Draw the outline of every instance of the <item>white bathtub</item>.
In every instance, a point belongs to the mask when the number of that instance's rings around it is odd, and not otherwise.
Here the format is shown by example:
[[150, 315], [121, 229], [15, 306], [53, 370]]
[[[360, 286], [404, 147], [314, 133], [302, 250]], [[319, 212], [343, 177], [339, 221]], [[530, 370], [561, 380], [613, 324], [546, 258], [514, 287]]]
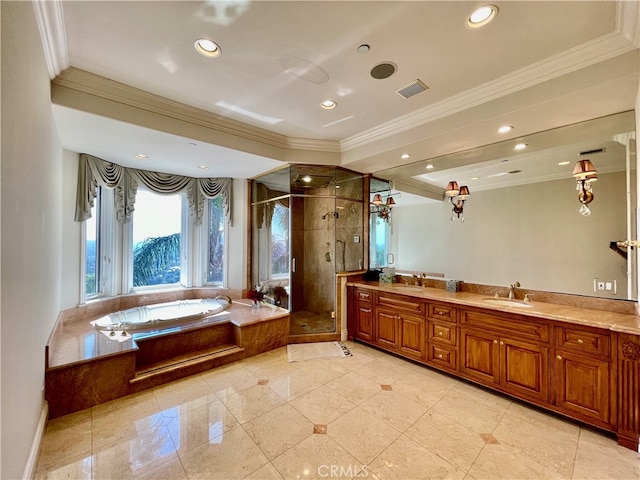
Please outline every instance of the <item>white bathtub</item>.
[[124, 330], [128, 331], [154, 328], [188, 321], [202, 317], [217, 314], [229, 308], [232, 300], [228, 297], [217, 297], [213, 299], [204, 299], [182, 300], [136, 307], [131, 309], [111, 313], [89, 323], [99, 330]]

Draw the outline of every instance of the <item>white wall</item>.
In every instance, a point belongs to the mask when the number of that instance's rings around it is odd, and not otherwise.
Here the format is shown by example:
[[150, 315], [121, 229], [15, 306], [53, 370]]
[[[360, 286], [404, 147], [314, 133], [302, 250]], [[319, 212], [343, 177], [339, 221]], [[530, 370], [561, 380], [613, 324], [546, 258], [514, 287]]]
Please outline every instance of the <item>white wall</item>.
[[518, 281], [527, 289], [593, 295], [593, 277], [618, 280], [618, 298], [626, 298], [626, 261], [609, 248], [609, 242], [626, 239], [624, 172], [599, 174], [599, 180], [593, 185], [595, 198], [591, 206], [592, 216], [584, 217], [578, 213], [579, 204], [573, 178], [473, 193], [465, 210], [465, 222], [450, 221], [452, 205], [447, 201], [423, 205], [396, 207], [393, 214], [392, 252], [396, 255], [396, 269], [440, 273], [448, 277], [468, 282], [502, 286]]
[[61, 310], [71, 308], [80, 303], [80, 292], [81, 232], [82, 224], [74, 221], [79, 155], [75, 152], [63, 149], [62, 184], [62, 215], [61, 222], [62, 228], [61, 261], [64, 266], [61, 272], [60, 284], [61, 288]]
[[1, 431], [2, 445], [0, 477], [4, 479], [20, 478], [25, 470], [43, 406], [44, 362], [44, 348], [60, 307], [62, 216], [62, 150], [53, 119], [50, 101], [50, 83], [32, 4], [28, 2], [3, 2], [1, 6], [2, 137], [1, 142], [1, 298]]
[[228, 274], [228, 287], [231, 289], [241, 289], [245, 288], [245, 281], [247, 273], [247, 227], [248, 223], [247, 214], [248, 188], [246, 179], [233, 179], [233, 205], [232, 216], [233, 224], [228, 233], [228, 253], [229, 257], [227, 262]]

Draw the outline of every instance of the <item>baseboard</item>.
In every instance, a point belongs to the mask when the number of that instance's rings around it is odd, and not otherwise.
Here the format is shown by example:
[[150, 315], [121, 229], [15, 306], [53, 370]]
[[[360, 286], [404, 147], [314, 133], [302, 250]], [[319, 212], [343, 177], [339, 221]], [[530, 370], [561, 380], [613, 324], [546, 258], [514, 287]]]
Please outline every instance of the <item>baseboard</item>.
[[31, 449], [27, 460], [22, 478], [25, 480], [33, 479], [35, 474], [42, 440], [46, 428], [48, 417], [48, 403], [44, 400], [43, 403], [37, 428], [34, 437]]

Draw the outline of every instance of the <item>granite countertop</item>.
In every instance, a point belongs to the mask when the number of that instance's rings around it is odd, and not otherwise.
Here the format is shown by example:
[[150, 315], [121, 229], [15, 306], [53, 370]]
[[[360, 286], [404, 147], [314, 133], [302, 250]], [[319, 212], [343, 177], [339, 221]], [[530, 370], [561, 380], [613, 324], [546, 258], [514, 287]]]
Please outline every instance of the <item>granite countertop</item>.
[[[149, 330], [131, 331], [129, 335], [123, 337], [118, 333], [112, 337], [106, 332], [97, 330], [90, 322], [104, 315], [104, 314], [90, 318], [81, 318], [68, 323], [63, 322], [57, 327], [48, 344], [48, 367], [57, 367], [137, 350], [136, 340], [159, 334], [160, 330]], [[177, 332], [200, 327], [206, 325], [224, 322], [229, 322], [238, 327], [242, 327], [287, 316], [289, 312], [284, 309], [266, 304], [257, 309], [252, 309], [249, 301], [235, 300], [230, 308], [217, 314], [203, 317], [181, 323], [173, 323], [165, 326], [161, 329], [162, 333]]]
[[614, 331], [636, 335], [640, 335], [640, 316], [633, 314], [627, 314], [595, 309], [549, 303], [531, 300], [529, 307], [502, 305], [485, 300], [493, 296], [467, 292], [450, 292], [439, 288], [412, 286], [396, 283], [389, 285], [382, 285], [378, 282], [372, 281], [359, 281], [346, 283], [350, 286], [362, 287], [377, 291], [405, 295], [432, 301], [442, 301], [463, 306], [474, 307], [551, 320], [607, 329]]

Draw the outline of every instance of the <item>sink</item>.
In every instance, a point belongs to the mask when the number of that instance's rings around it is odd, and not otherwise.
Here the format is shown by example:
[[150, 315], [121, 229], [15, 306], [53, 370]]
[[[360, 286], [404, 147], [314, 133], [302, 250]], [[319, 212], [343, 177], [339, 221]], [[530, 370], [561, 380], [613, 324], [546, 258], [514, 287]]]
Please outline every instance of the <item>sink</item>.
[[512, 300], [504, 298], [484, 298], [483, 301], [497, 305], [510, 307], [521, 308], [530, 308], [531, 304], [516, 300]]

